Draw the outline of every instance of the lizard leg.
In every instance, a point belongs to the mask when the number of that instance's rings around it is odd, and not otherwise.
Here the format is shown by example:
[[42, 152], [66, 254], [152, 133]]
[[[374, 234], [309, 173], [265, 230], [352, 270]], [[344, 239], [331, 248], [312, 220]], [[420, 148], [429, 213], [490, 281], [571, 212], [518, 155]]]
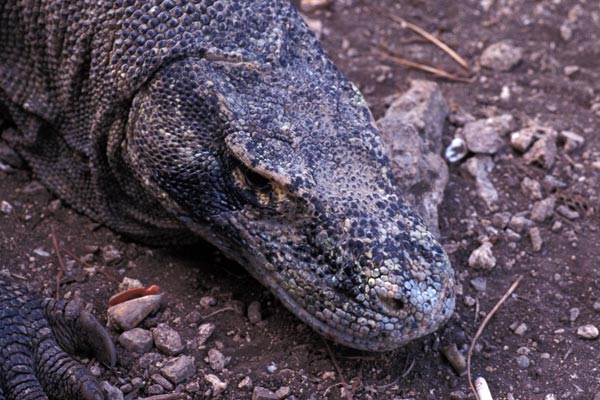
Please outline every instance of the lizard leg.
[[52, 300], [40, 301], [26, 290], [16, 285], [0, 275], [0, 400], [26, 400], [67, 399], [102, 400], [104, 396], [98, 383], [85, 367], [70, 357], [68, 353], [84, 351], [109, 364], [115, 364], [115, 350], [108, 334], [96, 320], [78, 304]]

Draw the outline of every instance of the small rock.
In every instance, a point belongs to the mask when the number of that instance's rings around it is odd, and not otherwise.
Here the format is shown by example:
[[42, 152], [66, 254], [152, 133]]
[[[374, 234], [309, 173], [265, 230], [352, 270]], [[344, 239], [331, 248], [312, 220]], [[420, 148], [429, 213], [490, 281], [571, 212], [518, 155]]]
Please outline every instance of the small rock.
[[214, 397], [219, 395], [224, 392], [227, 388], [227, 386], [228, 386], [226, 382], [222, 382], [216, 375], [210, 374], [205, 375], [206, 382], [207, 381], [211, 384], [212, 390], [212, 396]]
[[465, 373], [467, 365], [466, 364], [466, 360], [464, 356], [458, 349], [456, 343], [452, 343], [442, 348], [441, 351], [444, 356], [458, 375], [462, 375]]
[[105, 392], [107, 399], [108, 400], [123, 400], [124, 396], [122, 391], [116, 387], [112, 386], [111, 384], [106, 381], [102, 381], [100, 384], [101, 389]]
[[448, 146], [445, 151], [445, 157], [450, 163], [454, 163], [459, 161], [465, 157], [468, 153], [468, 149], [466, 143], [463, 138], [455, 137]]
[[248, 376], [247, 376], [243, 378], [238, 385], [238, 388], [241, 389], [247, 390], [251, 390], [253, 386], [253, 383], [250, 377]]
[[519, 242], [521, 239], [521, 235], [510, 228], [505, 230], [505, 237], [507, 241], [512, 242]]
[[493, 246], [491, 242], [485, 241], [481, 246], [473, 251], [469, 257], [468, 262], [469, 266], [475, 269], [489, 270], [496, 266], [496, 259], [493, 254], [492, 249]]
[[533, 222], [530, 220], [520, 215], [514, 215], [510, 220], [508, 226], [509, 228], [518, 233], [521, 233], [526, 229], [532, 226]]
[[509, 212], [497, 212], [499, 213], [495, 213], [492, 217], [492, 225], [498, 229], [502, 229], [506, 228], [511, 218], [511, 213]]
[[140, 353], [145, 353], [151, 349], [153, 344], [153, 337], [151, 332], [147, 330], [139, 328], [135, 328], [121, 334], [118, 339], [119, 344], [129, 351]]
[[202, 296], [199, 303], [201, 307], [205, 309], [211, 307], [215, 306], [217, 305], [217, 301], [214, 297], [210, 296]]
[[256, 301], [252, 301], [248, 307], [248, 313], [247, 311], [248, 318], [251, 324], [255, 324], [261, 321], [262, 319], [261, 310], [261, 306], [260, 302]]
[[163, 376], [159, 374], [153, 374], [151, 377], [152, 380], [166, 390], [170, 391], [174, 389], [174, 385]]
[[157, 311], [161, 305], [163, 295], [162, 293], [157, 295], [151, 295], [127, 301], [108, 308], [108, 320], [109, 326], [125, 331], [130, 330], [134, 328], [149, 315]]
[[564, 67], [563, 71], [566, 76], [570, 77], [577, 73], [580, 69], [579, 66], [575, 65], [568, 65]]
[[600, 301], [596, 301], [593, 303], [593, 307], [594, 311], [599, 312], [600, 312]]
[[563, 150], [568, 153], [582, 146], [585, 141], [584, 137], [574, 132], [570, 131], [561, 131], [558, 136], [559, 143], [563, 143]]
[[122, 256], [121, 252], [113, 245], [106, 245], [108, 246], [103, 246], [101, 249], [101, 254], [103, 261], [107, 264], [115, 263], [121, 260]]
[[454, 391], [449, 394], [449, 396], [450, 400], [466, 400], [467, 398], [467, 394], [466, 396], [465, 392], [458, 390], [459, 391]]
[[166, 324], [162, 323], [157, 326], [157, 327], [152, 329], [152, 333], [154, 338], [155, 346], [162, 352], [167, 355], [176, 355], [180, 353], [184, 350], [184, 345], [180, 336], [179, 333]]
[[49, 212], [53, 213], [57, 212], [60, 208], [62, 204], [60, 199], [55, 199], [50, 202], [47, 207]]
[[211, 323], [204, 323], [198, 327], [198, 334], [196, 338], [196, 339], [198, 346], [202, 346], [208, 339], [211, 336], [215, 329], [215, 324]]
[[526, 176], [521, 182], [521, 190], [525, 196], [526, 196], [531, 200], [541, 200], [542, 196], [541, 185], [539, 181], [532, 179]]
[[3, 200], [3, 201], [0, 202], [0, 212], [1, 212], [7, 215], [11, 213], [14, 209], [14, 207], [8, 202]]
[[573, 322], [579, 317], [580, 313], [580, 309], [576, 307], [574, 307], [569, 310], [569, 321], [572, 322]]
[[510, 138], [510, 144], [512, 148], [520, 152], [525, 152], [531, 145], [536, 135], [537, 127], [528, 127], [515, 132], [511, 133]]
[[577, 328], [577, 334], [580, 338], [589, 339], [595, 339], [600, 335], [599, 331], [597, 327], [591, 324], [586, 324], [588, 325], [584, 325]]
[[471, 286], [477, 291], [480, 292], [485, 292], [487, 288], [487, 282], [486, 278], [482, 277], [478, 277], [473, 279], [470, 281]]
[[275, 393], [280, 400], [288, 397], [291, 391], [290, 387], [288, 386], [283, 386], [279, 388]]
[[226, 362], [225, 357], [219, 350], [215, 349], [211, 349], [208, 351], [208, 355], [209, 363], [212, 369], [216, 372], [218, 372], [222, 371], [224, 367]]
[[33, 250], [33, 253], [41, 257], [50, 257], [50, 253], [41, 248], [37, 248]]
[[120, 284], [119, 282], [118, 290], [119, 292], [123, 292], [132, 289], [142, 288], [145, 286], [137, 279], [127, 277], [123, 277], [123, 278]]
[[277, 365], [273, 362], [271, 362], [266, 368], [268, 372], [272, 374], [273, 373], [278, 370]]
[[572, 38], [573, 34], [572, 28], [571, 27], [568, 23], [564, 23], [560, 28], [560, 34], [564, 41], [568, 41]]
[[530, 218], [534, 221], [538, 222], [542, 222], [544, 221], [553, 215], [556, 199], [552, 196], [547, 197], [547, 198], [534, 203], [530, 214]]
[[514, 122], [513, 116], [509, 114], [502, 115], [469, 122], [464, 127], [462, 133], [466, 142], [468, 149], [474, 153], [491, 154], [495, 154], [504, 144], [503, 136], [509, 133]]
[[185, 321], [190, 325], [196, 326], [202, 319], [202, 316], [199, 311], [193, 310], [185, 316]]
[[472, 307], [476, 304], [476, 300], [473, 297], [469, 296], [465, 296], [463, 300], [463, 302], [466, 306], [471, 307]]
[[164, 388], [161, 385], [157, 384], [150, 384], [146, 389], [146, 393], [151, 396], [154, 396], [162, 394], [164, 392]]
[[176, 385], [182, 382], [192, 376], [196, 373], [196, 368], [194, 364], [194, 357], [182, 356], [170, 359], [165, 363], [161, 370], [162, 375], [166, 377], [171, 382]]
[[543, 238], [542, 240], [540, 229], [537, 227], [533, 227], [529, 229], [529, 235], [533, 250], [536, 252], [540, 252], [543, 244]]
[[500, 196], [489, 178], [489, 173], [493, 170], [494, 164], [490, 156], [477, 155], [468, 159], [465, 165], [470, 174], [475, 178], [476, 182], [478, 196], [484, 201], [489, 209], [493, 210], [497, 208], [495, 204]]
[[513, 45], [510, 41], [501, 41], [488, 46], [483, 52], [480, 58], [480, 62], [483, 67], [489, 68], [498, 71], [507, 71], [516, 65], [521, 61], [523, 53], [522, 49]]
[[537, 164], [546, 169], [550, 169], [554, 164], [557, 152], [556, 139], [556, 132], [552, 130], [547, 134], [537, 140], [533, 145], [523, 156], [524, 161], [529, 164]]
[[265, 388], [258, 386], [257, 385], [254, 389], [252, 396], [252, 400], [278, 400], [279, 398], [276, 394], [269, 390]]
[[524, 369], [528, 368], [530, 364], [530, 362], [529, 358], [525, 355], [521, 355], [516, 358], [519, 368]]
[[571, 210], [568, 206], [562, 205], [561, 205], [556, 208], [557, 213], [558, 213], [566, 218], [570, 220], [572, 220], [576, 219], [580, 217], [580, 215], [577, 211]]
[[521, 336], [527, 331], [528, 327], [525, 323], [519, 323], [513, 330], [513, 332], [517, 335]]

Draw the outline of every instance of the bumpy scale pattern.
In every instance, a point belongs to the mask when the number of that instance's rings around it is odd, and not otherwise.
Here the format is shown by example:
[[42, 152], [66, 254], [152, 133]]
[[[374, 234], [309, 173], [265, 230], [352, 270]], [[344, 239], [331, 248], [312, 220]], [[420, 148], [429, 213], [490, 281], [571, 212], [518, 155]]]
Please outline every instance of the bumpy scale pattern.
[[26, 2], [7, 0], [0, 7], [0, 112], [15, 126], [4, 136], [26, 158], [39, 178], [72, 206], [114, 229], [136, 239], [152, 243], [177, 242], [202, 237], [245, 266], [253, 276], [271, 289], [284, 305], [315, 330], [336, 341], [355, 348], [382, 351], [396, 348], [437, 328], [449, 318], [454, 306], [454, 278], [447, 256], [416, 214], [406, 206], [397, 190], [375, 124], [362, 96], [331, 62], [295, 10], [285, 0], [189, 1], [178, 0], [50, 1]]
[[[80, 308], [75, 310], [66, 303], [49, 299], [41, 301], [34, 297], [26, 290], [14, 284], [6, 277], [0, 275], [0, 400], [80, 399], [99, 400], [104, 398], [101, 390], [94, 378], [82, 365], [71, 358], [58, 344], [70, 350], [89, 350], [89, 343], [82, 342], [88, 331], [79, 324]], [[100, 347], [99, 356], [111, 363], [114, 362], [114, 350], [110, 344], [107, 349]], [[110, 338], [102, 329], [101, 335], [105, 338]], [[100, 328], [99, 323], [93, 321], [94, 328]]]

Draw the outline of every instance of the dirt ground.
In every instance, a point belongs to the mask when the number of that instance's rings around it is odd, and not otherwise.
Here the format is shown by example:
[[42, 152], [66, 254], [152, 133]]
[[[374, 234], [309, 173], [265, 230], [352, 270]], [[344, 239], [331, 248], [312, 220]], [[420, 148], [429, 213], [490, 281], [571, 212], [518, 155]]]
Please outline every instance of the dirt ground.
[[[495, 399], [600, 399], [599, 341], [579, 337], [576, 330], [586, 324], [600, 325], [600, 248], [598, 188], [600, 177], [600, 4], [595, 0], [379, 0], [337, 0], [327, 8], [307, 15], [322, 22], [322, 43], [339, 67], [362, 89], [376, 117], [383, 115], [389, 96], [407, 90], [409, 79], [435, 79], [432, 75], [386, 61], [378, 50], [385, 45], [405, 58], [474, 78], [468, 83], [437, 79], [452, 111], [443, 143], [448, 145], [465, 115], [481, 118], [508, 113], [514, 117], [517, 130], [534, 121], [559, 131], [572, 131], [586, 138], [582, 146], [567, 153], [559, 144], [556, 161], [549, 169], [528, 163], [507, 143], [494, 155], [491, 181], [500, 195], [493, 211], [477, 195], [475, 181], [462, 161], [450, 166], [450, 179], [440, 213], [441, 240], [451, 256], [459, 287], [455, 315], [445, 327], [390, 354], [368, 354], [329, 344], [342, 372], [340, 376], [323, 340], [297, 320], [239, 266], [228, 261], [208, 244], [179, 249], [155, 249], [132, 243], [63, 205], [37, 183], [26, 169], [13, 168], [0, 172], [0, 198], [15, 208], [9, 214], [0, 214], [0, 267], [47, 297], [54, 294], [57, 265], [49, 235], [53, 229], [60, 245], [88, 261], [85, 266], [64, 254], [69, 271], [61, 286], [61, 294], [69, 299], [78, 290], [104, 322], [107, 298], [116, 291], [116, 284], [97, 271], [102, 270], [119, 280], [126, 276], [161, 286], [166, 294], [166, 308], [145, 326], [167, 321], [189, 343], [184, 353], [195, 357], [198, 373], [179, 387], [195, 398], [211, 397], [211, 385], [203, 376], [214, 373], [229, 387], [215, 398], [232, 399], [252, 398], [252, 389], [237, 386], [248, 375], [255, 386], [260, 386], [299, 399], [343, 399], [341, 378], [350, 385], [352, 399], [424, 399], [471, 398], [467, 378], [456, 373], [439, 350], [452, 343], [464, 354], [484, 317], [519, 275], [524, 277], [520, 285], [490, 321], [473, 352], [472, 374], [486, 378]], [[534, 251], [528, 232], [507, 231], [494, 215], [503, 212], [528, 218], [534, 202], [520, 187], [525, 177], [542, 183], [542, 197], [555, 196], [558, 203], [579, 214], [553, 212], [547, 220], [535, 223], [544, 242], [540, 251]], [[131, 382], [131, 377], [142, 377], [143, 384], [127, 396], [145, 397], [151, 380], [133, 355], [120, 348], [120, 365], [111, 372], [100, 368], [101, 377], [119, 388]], [[509, 71], [500, 72], [478, 67], [484, 48], [505, 38], [523, 50], [522, 60]], [[436, 35], [472, 64], [471, 76], [441, 50], [388, 18], [397, 15]], [[485, 236], [493, 245], [496, 267], [482, 270], [469, 267], [468, 258]], [[204, 316], [218, 312], [202, 321], [216, 324], [215, 331], [202, 349], [193, 345], [198, 323], [190, 320], [192, 310]], [[208, 349], [217, 347], [228, 360], [224, 370], [215, 373], [205, 361]], [[247, 307], [253, 300], [261, 303], [262, 322], [251, 324], [245, 314], [228, 310]], [[100, 250], [111, 244], [121, 253], [108, 266], [103, 262]], [[199, 298], [213, 296], [217, 304], [202, 308]], [[486, 288], [477, 290], [471, 282], [476, 278], [485, 278]], [[564, 184], [558, 189], [550, 183], [549, 174]]]

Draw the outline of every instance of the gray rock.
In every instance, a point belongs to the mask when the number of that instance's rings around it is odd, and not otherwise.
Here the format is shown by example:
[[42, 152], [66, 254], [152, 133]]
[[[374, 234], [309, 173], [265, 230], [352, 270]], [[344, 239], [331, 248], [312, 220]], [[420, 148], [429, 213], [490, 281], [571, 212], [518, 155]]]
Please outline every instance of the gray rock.
[[496, 259], [493, 254], [492, 249], [493, 245], [488, 240], [482, 243], [480, 247], [474, 250], [469, 257], [468, 262], [469, 266], [475, 269], [489, 270], [496, 266]]
[[160, 308], [163, 296], [162, 292], [162, 294], [145, 296], [118, 304], [109, 308], [107, 313], [108, 315], [108, 322], [111, 327], [125, 331], [130, 330], [134, 328], [149, 315], [155, 312]]
[[178, 332], [168, 326], [167, 324], [161, 323], [157, 327], [152, 329], [152, 333], [154, 340], [155, 345], [159, 350], [165, 354], [170, 355], [176, 355], [180, 353], [184, 350], [184, 345], [180, 336]]
[[201, 307], [206, 309], [207, 308], [212, 307], [217, 305], [217, 301], [214, 297], [210, 296], [202, 296], [199, 303]]
[[466, 143], [463, 138], [459, 137], [454, 137], [451, 142], [446, 149], [444, 153], [446, 160], [452, 163], [458, 162], [466, 156], [468, 152], [468, 149]]
[[516, 324], [516, 326], [512, 329], [515, 334], [521, 336], [523, 336], [526, 331], [527, 331], [528, 327], [525, 323], [519, 323], [521, 324]]
[[595, 326], [591, 324], [586, 324], [588, 325], [584, 325], [577, 328], [577, 336], [584, 339], [588, 339], [590, 340], [598, 338], [599, 334], [600, 334], [598, 328]]
[[170, 391], [174, 389], [174, 385], [162, 375], [157, 373], [152, 375], [151, 378], [155, 383], [159, 385], [166, 390]]
[[556, 208], [556, 212], [561, 215], [570, 220], [579, 219], [580, 215], [577, 211], [571, 210], [568, 206], [562, 205], [561, 205]]
[[106, 381], [102, 381], [100, 384], [101, 389], [105, 392], [107, 400], [123, 400], [124, 396], [122, 391], [116, 387], [112, 386], [111, 384]]
[[7, 145], [3, 143], [0, 143], [0, 161], [13, 167], [18, 169], [22, 169], [26, 166], [22, 159], [17, 153], [17, 152]]
[[559, 143], [563, 143], [563, 150], [568, 153], [582, 146], [585, 141], [584, 137], [574, 132], [570, 131], [561, 131], [558, 136]]
[[208, 355], [209, 363], [212, 369], [216, 372], [221, 372], [223, 369], [225, 365], [226, 361], [225, 357], [219, 350], [215, 349], [211, 349], [208, 351]]
[[494, 204], [498, 201], [499, 196], [497, 191], [489, 178], [489, 174], [492, 170], [494, 166], [493, 162], [490, 156], [478, 155], [469, 159], [468, 159], [465, 165], [470, 174], [475, 178], [478, 196], [482, 199], [490, 210], [494, 210], [498, 207]]
[[555, 206], [556, 200], [554, 196], [550, 196], [546, 198], [535, 203], [534, 204], [530, 214], [530, 218], [534, 221], [538, 222], [542, 222], [544, 221], [553, 215]]
[[542, 194], [541, 185], [539, 181], [532, 179], [526, 176], [521, 182], [521, 190], [525, 196], [526, 196], [531, 200], [537, 201], [542, 199]]
[[467, 123], [463, 128], [462, 132], [469, 150], [475, 153], [482, 154], [495, 154], [504, 144], [504, 136], [510, 132], [514, 123], [514, 119], [512, 115], [508, 114], [482, 119]]
[[246, 376], [239, 382], [238, 387], [239, 389], [250, 390], [253, 388], [253, 384], [252, 379], [248, 376]]
[[524, 369], [528, 368], [530, 364], [530, 362], [529, 358], [525, 355], [520, 355], [516, 358], [519, 368]]
[[540, 229], [537, 227], [533, 227], [529, 229], [529, 235], [533, 250], [536, 252], [540, 252], [542, 248], [543, 244], [543, 238], [542, 240]]
[[497, 212], [499, 213], [495, 213], [492, 217], [492, 225], [498, 229], [502, 229], [506, 228], [511, 218], [511, 213], [509, 212]]
[[280, 400], [288, 397], [291, 391], [290, 387], [288, 386], [283, 386], [279, 388], [275, 393]]
[[580, 310], [578, 307], [574, 307], [569, 310], [569, 321], [571, 322], [575, 322], [579, 316], [580, 314]]
[[261, 310], [261, 306], [260, 302], [256, 301], [252, 301], [248, 307], [248, 309], [247, 313], [249, 321], [251, 324], [255, 324], [261, 321], [262, 319]]
[[550, 169], [554, 164], [557, 152], [556, 140], [557, 136], [556, 131], [552, 130], [548, 130], [546, 134], [538, 139], [528, 151], [523, 156], [524, 161], [529, 164], [536, 164], [545, 169]]
[[227, 388], [228, 384], [226, 382], [222, 382], [216, 375], [211, 374], [207, 374], [206, 376], [205, 374], [205, 380], [209, 382], [211, 385], [212, 396], [215, 397], [219, 395], [224, 392]]
[[198, 334], [196, 338], [197, 344], [198, 346], [202, 346], [208, 339], [211, 336], [215, 329], [215, 324], [211, 323], [207, 323], [200, 325], [198, 328]]
[[526, 229], [532, 226], [533, 222], [530, 220], [520, 215], [514, 215], [510, 220], [508, 226], [509, 228], [518, 233], [521, 233]]
[[448, 181], [448, 170], [446, 164], [439, 154], [442, 146], [441, 138], [445, 119], [448, 113], [448, 107], [437, 84], [428, 81], [416, 80], [411, 82], [411, 88], [405, 93], [393, 102], [383, 118], [377, 122], [382, 134], [385, 150], [391, 162], [392, 171], [406, 200], [422, 217], [434, 235], [439, 236], [438, 219], [438, 207], [442, 200], [445, 187]]
[[101, 248], [101, 254], [103, 261], [107, 264], [109, 264], [116, 263], [122, 259], [122, 253], [113, 245], [108, 245]]
[[462, 375], [466, 370], [467, 366], [466, 359], [462, 353], [458, 349], [456, 343], [451, 343], [441, 349], [441, 352], [448, 361], [457, 374]]
[[515, 46], [509, 41], [500, 41], [489, 46], [484, 50], [480, 58], [480, 64], [484, 67], [499, 71], [507, 71], [516, 65], [521, 61], [523, 54], [523, 50], [520, 48]]
[[7, 215], [11, 214], [14, 208], [9, 202], [3, 200], [3, 201], [0, 202], [0, 212], [4, 213], [3, 214]]
[[254, 389], [252, 396], [252, 400], [277, 400], [280, 398], [275, 393], [263, 387], [257, 386]]
[[512, 148], [518, 151], [523, 153], [530, 147], [533, 142], [536, 135], [536, 127], [527, 127], [518, 131], [511, 133], [510, 138], [510, 144]]
[[485, 292], [487, 288], [487, 282], [486, 278], [482, 277], [478, 277], [473, 279], [470, 281], [471, 286], [477, 291], [480, 292]]
[[135, 328], [121, 334], [118, 339], [119, 344], [129, 351], [140, 353], [145, 353], [151, 349], [153, 344], [153, 336], [151, 332], [147, 330], [140, 328]]
[[173, 358], [168, 360], [161, 369], [162, 375], [166, 377], [171, 382], [176, 385], [184, 381], [196, 373], [196, 368], [194, 364], [194, 358], [192, 357], [183, 355], [179, 357]]
[[164, 392], [164, 388], [161, 385], [157, 384], [150, 384], [146, 389], [146, 393], [149, 395], [153, 396], [161, 394]]

